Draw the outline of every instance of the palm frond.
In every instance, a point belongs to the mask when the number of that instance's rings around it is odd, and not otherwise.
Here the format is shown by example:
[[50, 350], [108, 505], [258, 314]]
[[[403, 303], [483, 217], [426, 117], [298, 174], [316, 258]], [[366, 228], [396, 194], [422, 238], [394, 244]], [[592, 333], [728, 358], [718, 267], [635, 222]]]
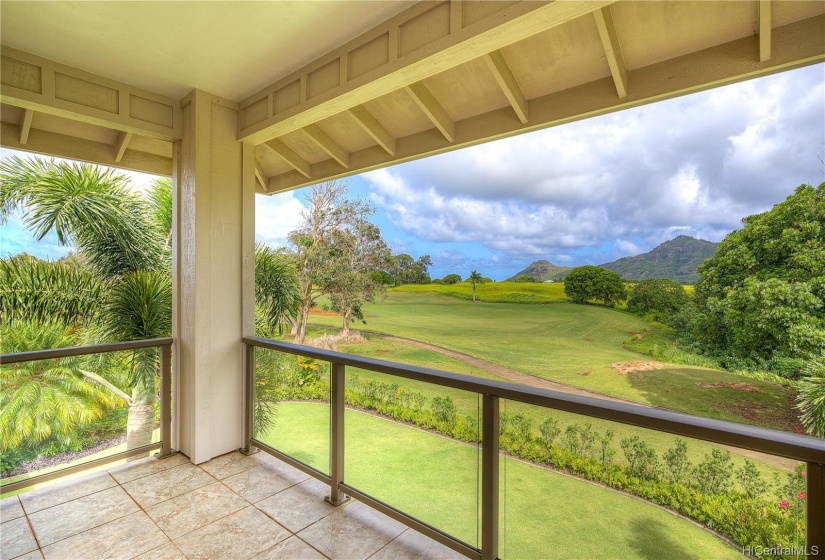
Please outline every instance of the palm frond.
[[0, 260], [0, 318], [5, 321], [28, 319], [45, 323], [56, 320], [69, 324], [88, 324], [94, 320], [100, 311], [107, 284], [89, 269], [67, 261], [43, 261], [27, 255], [20, 255], [9, 259]]

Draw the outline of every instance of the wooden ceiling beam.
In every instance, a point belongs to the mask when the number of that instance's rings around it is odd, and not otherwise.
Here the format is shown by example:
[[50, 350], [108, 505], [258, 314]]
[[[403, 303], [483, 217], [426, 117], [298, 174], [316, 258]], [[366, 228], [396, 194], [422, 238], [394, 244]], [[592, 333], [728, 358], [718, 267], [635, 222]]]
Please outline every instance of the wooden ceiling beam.
[[755, 60], [754, 53], [758, 51], [759, 38], [754, 35], [629, 71], [629, 80], [635, 85], [625, 98], [618, 98], [612, 76], [529, 100], [530, 122], [525, 125], [513, 118], [511, 108], [507, 107], [455, 122], [456, 142], [450, 143], [434, 128], [397, 139], [396, 152], [394, 157], [376, 145], [350, 153], [351, 168], [345, 171], [331, 159], [312, 165], [313, 181], [295, 172], [286, 172], [269, 178], [269, 193], [307, 186], [319, 181], [336, 179], [515, 135], [639, 106], [804, 66], [825, 62], [825, 45], [822, 41], [822, 32], [825, 27], [825, 14], [772, 29], [772, 58], [764, 63]]
[[350, 153], [340, 145], [328, 134], [316, 124], [312, 124], [302, 129], [307, 136], [326, 153], [346, 169], [350, 167]]
[[455, 129], [453, 120], [423, 82], [418, 82], [409, 85], [405, 88], [419, 107], [449, 142], [454, 142], [455, 138]]
[[494, 51], [485, 55], [484, 59], [500, 87], [504, 93], [516, 114], [522, 124], [528, 123], [528, 103], [517, 81], [505, 59], [500, 51]]
[[771, 59], [772, 19], [772, 11], [771, 0], [758, 0], [759, 20], [759, 42], [760, 62], [765, 62]]
[[[489, 3], [484, 16], [469, 23], [465, 22], [466, 10], [459, 0], [449, 0], [445, 2], [418, 2], [400, 14], [376, 26], [355, 39], [258, 91], [241, 102], [238, 139], [258, 144], [305, 127], [430, 77], [588, 14], [614, 2], [610, 0], [497, 3]], [[282, 95], [290, 95], [297, 88], [297, 103], [279, 111], [273, 100]], [[355, 68], [368, 68], [354, 72]]]
[[21, 51], [2, 45], [0, 49], [3, 59], [3, 86], [0, 90], [0, 102], [25, 109], [120, 131], [124, 131], [168, 141], [172, 141], [181, 137], [180, 101], [163, 96]]
[[263, 144], [269, 149], [286, 162], [290, 166], [308, 179], [312, 179], [309, 161], [306, 161], [279, 139], [273, 139]]
[[616, 88], [619, 98], [623, 98], [627, 97], [628, 88], [627, 85], [627, 72], [614, 24], [609, 5], [599, 10], [593, 12], [600, 37]]
[[32, 109], [24, 109], [23, 114], [21, 118], [20, 125], [20, 134], [19, 138], [20, 144], [24, 145], [27, 143], [31, 128], [34, 112]]
[[363, 106], [357, 106], [349, 110], [349, 112], [362, 129], [380, 145], [389, 155], [394, 156], [396, 152], [396, 140], [376, 118]]
[[114, 159], [117, 163], [121, 161], [124, 155], [130, 141], [132, 137], [132, 133], [128, 132], [120, 132], [115, 142], [114, 147]]

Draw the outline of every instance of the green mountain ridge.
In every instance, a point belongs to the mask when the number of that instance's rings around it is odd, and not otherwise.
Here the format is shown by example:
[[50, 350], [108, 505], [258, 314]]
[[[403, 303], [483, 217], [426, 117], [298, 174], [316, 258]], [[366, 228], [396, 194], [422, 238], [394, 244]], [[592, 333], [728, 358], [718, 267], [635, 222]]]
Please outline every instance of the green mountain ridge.
[[697, 267], [714, 254], [719, 244], [683, 235], [665, 242], [648, 252], [634, 256], [624, 257], [612, 262], [598, 265], [619, 274], [623, 279], [634, 280], [642, 280], [656, 278], [666, 278], [681, 283], [692, 284], [697, 282], [700, 277]]
[[[663, 243], [646, 253], [622, 258], [599, 266], [615, 272], [627, 280], [641, 280], [657, 278], [667, 278], [679, 283], [692, 284], [699, 280], [697, 269], [700, 264], [715, 254], [718, 244], [704, 240], [682, 235]], [[532, 263], [525, 269], [516, 274], [508, 280], [512, 280], [522, 274], [531, 276], [538, 282], [563, 280], [572, 267], [558, 266], [546, 260], [540, 260]]]
[[571, 269], [570, 267], [558, 266], [546, 260], [539, 260], [532, 263], [525, 269], [508, 278], [507, 281], [513, 281], [517, 277], [521, 275], [527, 275], [532, 277], [538, 282], [542, 282], [558, 280], [562, 280]]

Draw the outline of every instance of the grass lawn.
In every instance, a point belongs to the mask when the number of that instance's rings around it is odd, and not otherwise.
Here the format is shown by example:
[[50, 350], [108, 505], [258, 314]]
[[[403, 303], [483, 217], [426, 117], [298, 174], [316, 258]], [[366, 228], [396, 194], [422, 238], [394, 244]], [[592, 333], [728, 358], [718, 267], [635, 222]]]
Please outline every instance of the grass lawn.
[[[673, 366], [653, 371], [626, 375], [618, 373], [609, 367], [611, 363], [644, 360], [642, 356], [623, 347], [623, 342], [633, 335], [648, 330], [649, 323], [628, 313], [596, 306], [568, 304], [534, 305], [476, 303], [436, 294], [391, 291], [384, 302], [363, 306], [367, 325], [359, 325], [364, 329], [418, 340], [475, 356], [522, 372], [632, 401], [692, 414], [792, 431], [791, 394], [789, 390], [772, 383], [744, 378], [728, 372], [689, 366]], [[312, 315], [311, 323], [339, 327], [339, 317]], [[745, 391], [723, 385], [746, 381], [755, 391]], [[357, 346], [350, 346], [347, 351], [361, 353]], [[552, 288], [557, 284], [525, 285]]]
[[[501, 489], [502, 530], [501, 554], [503, 558], [580, 558], [597, 557], [650, 559], [655, 558], [739, 558], [737, 551], [719, 539], [691, 523], [653, 506], [613, 491], [509, 459], [503, 459]], [[478, 449], [426, 432], [387, 421], [349, 409], [346, 414], [346, 482], [473, 545], [478, 543]], [[328, 457], [328, 408], [312, 403], [280, 403], [277, 424], [261, 439], [301, 459]]]
[[[502, 401], [500, 411], [509, 415], [522, 414], [531, 419], [534, 433], [539, 436], [538, 427], [547, 416], [558, 420], [563, 430], [568, 425], [590, 423], [596, 431], [601, 433], [612, 429], [616, 434], [613, 447], [619, 452], [615, 459], [620, 463], [626, 462], [618, 446], [621, 439], [637, 435], [652, 445], [660, 456], [674, 445], [675, 437], [671, 434], [639, 428], [610, 421], [590, 418], [584, 416], [511, 401]], [[411, 364], [490, 379], [501, 379], [492, 374], [436, 352], [401, 342], [373, 337], [365, 344], [342, 346], [340, 350], [364, 356]], [[352, 389], [355, 376], [363, 380], [374, 380], [386, 383], [398, 383], [424, 395], [427, 399], [427, 408], [433, 397], [450, 397], [457, 406], [459, 416], [480, 417], [481, 404], [477, 394], [438, 386], [423, 382], [399, 378], [356, 368], [347, 368], [347, 384]], [[761, 455], [757, 459], [757, 466], [767, 480], [771, 480], [774, 474], [784, 475], [795, 467], [795, 463]], [[715, 445], [699, 440], [683, 438], [688, 444], [689, 458], [695, 464], [699, 463]], [[328, 458], [326, 454], [321, 457], [307, 457], [309, 464], [325, 472], [328, 467]], [[733, 467], [737, 469], [744, 464], [744, 456], [733, 449]], [[321, 330], [313, 329], [309, 335], [316, 336], [321, 335]], [[278, 418], [278, 422], [291, 420]], [[327, 380], [327, 371], [323, 375]]]
[[[568, 301], [561, 283], [531, 283], [497, 282], [476, 285], [476, 297], [478, 301], [494, 303], [552, 303]], [[422, 293], [431, 293], [440, 294], [467, 300], [472, 300], [472, 285], [466, 281], [456, 284], [449, 285], [429, 284], [413, 284], [401, 286], [391, 289], [391, 292]]]

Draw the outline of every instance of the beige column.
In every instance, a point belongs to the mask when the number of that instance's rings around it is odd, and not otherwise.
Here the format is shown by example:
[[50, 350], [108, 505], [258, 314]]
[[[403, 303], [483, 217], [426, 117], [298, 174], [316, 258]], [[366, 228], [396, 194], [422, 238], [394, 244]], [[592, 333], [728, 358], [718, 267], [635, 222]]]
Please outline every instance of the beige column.
[[176, 339], [176, 386], [174, 406], [176, 413], [176, 447], [197, 464], [242, 447], [243, 367], [242, 336], [254, 330], [254, 148], [237, 141], [237, 104], [196, 89], [181, 101], [183, 137], [175, 146], [175, 238], [173, 259], [174, 297], [173, 333]]

